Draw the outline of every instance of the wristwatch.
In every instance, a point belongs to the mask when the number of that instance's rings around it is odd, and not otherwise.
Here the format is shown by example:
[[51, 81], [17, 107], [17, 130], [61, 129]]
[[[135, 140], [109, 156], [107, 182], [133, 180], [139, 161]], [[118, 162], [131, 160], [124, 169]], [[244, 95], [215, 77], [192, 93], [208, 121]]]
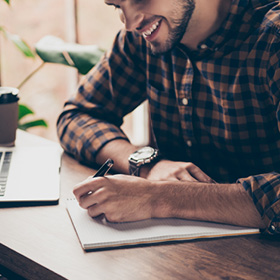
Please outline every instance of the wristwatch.
[[151, 147], [147, 146], [142, 148], [141, 148], [130, 155], [128, 159], [129, 163], [129, 169], [130, 175], [139, 176], [140, 174], [140, 168], [144, 165], [148, 164], [155, 161], [159, 158], [159, 150]]

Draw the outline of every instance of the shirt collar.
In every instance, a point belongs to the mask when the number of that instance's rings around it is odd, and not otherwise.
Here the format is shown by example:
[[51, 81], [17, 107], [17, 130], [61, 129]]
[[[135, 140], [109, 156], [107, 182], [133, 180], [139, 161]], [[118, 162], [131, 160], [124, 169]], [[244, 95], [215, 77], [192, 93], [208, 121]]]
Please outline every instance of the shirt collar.
[[248, 7], [250, 0], [233, 0], [231, 6], [230, 10], [228, 15], [219, 29], [212, 35], [198, 45], [198, 49], [203, 51], [208, 49], [212, 50], [216, 50], [221, 47], [225, 41], [227, 41], [231, 38], [232, 38], [234, 34], [236, 34], [240, 28], [239, 28], [242, 23], [241, 20], [245, 12], [248, 8]]
[[219, 29], [213, 34], [205, 40], [201, 42], [198, 46], [198, 50], [191, 52], [193, 56], [198, 58], [207, 56], [211, 54], [216, 53], [220, 50], [220, 55], [218, 54], [217, 56], [223, 55], [237, 48], [241, 44], [243, 43], [245, 39], [252, 30], [256, 28], [256, 24], [260, 24], [252, 20], [255, 11], [262, 7], [271, 3], [276, 3], [279, 1], [273, 0], [232, 0], [231, 8], [228, 15], [224, 21]]
[[265, 5], [275, 2], [279, 2], [276, 0], [251, 0], [252, 6], [253, 8], [257, 8], [261, 6], [265, 6]]

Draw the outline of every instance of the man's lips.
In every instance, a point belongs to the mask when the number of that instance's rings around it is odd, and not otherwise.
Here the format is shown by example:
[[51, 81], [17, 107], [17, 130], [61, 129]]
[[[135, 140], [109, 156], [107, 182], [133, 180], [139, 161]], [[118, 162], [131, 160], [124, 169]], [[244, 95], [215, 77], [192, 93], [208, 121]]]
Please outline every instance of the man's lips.
[[144, 38], [151, 36], [158, 28], [160, 25], [160, 21], [162, 20], [158, 20], [156, 21], [151, 24], [147, 25], [147, 27], [145, 27], [138, 31], [140, 33], [144, 36]]

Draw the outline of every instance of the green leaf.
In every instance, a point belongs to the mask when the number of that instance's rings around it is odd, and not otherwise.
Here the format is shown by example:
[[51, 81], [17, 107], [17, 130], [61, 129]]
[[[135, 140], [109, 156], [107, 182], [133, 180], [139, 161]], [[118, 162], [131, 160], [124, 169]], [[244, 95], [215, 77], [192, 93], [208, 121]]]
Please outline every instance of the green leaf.
[[19, 111], [18, 120], [21, 120], [24, 116], [32, 114], [34, 114], [34, 113], [30, 108], [25, 105], [19, 104]]
[[12, 41], [14, 44], [26, 57], [35, 58], [35, 54], [34, 53], [28, 45], [19, 35], [13, 34], [9, 32], [2, 27], [0, 27], [0, 31], [4, 32], [4, 34], [8, 40]]
[[47, 123], [42, 119], [38, 119], [38, 120], [27, 122], [22, 124], [18, 124], [18, 128], [22, 130], [27, 130], [28, 128], [40, 126], [44, 127], [48, 127]]
[[63, 40], [57, 37], [53, 36], [44, 36], [35, 46], [35, 50], [42, 60], [46, 62], [63, 64], [69, 66], [75, 67], [81, 74], [85, 74], [99, 61], [101, 57], [104, 53], [104, 50], [102, 50], [96, 45], [84, 45], [64, 42]]
[[9, 0], [8, 0], [4, 0], [9, 6], [10, 2]]
[[19, 35], [13, 34], [9, 32], [2, 26], [0, 26], [0, 31], [2, 31], [7, 39], [14, 43], [14, 44], [26, 57], [35, 58], [35, 54], [28, 45]]
[[7, 37], [7, 38], [11, 40], [20, 51], [27, 57], [35, 58], [35, 56], [33, 52], [24, 40], [19, 37], [21, 36], [17, 36], [19, 35], [9, 33]]
[[36, 120], [23, 123], [19, 121], [22, 119], [22, 118], [28, 115], [34, 114], [34, 113], [28, 106], [21, 104], [19, 104], [19, 108], [18, 123], [18, 128], [22, 130], [26, 130], [29, 128], [39, 126], [48, 127], [47, 122], [46, 124], [45, 120], [41, 119]]

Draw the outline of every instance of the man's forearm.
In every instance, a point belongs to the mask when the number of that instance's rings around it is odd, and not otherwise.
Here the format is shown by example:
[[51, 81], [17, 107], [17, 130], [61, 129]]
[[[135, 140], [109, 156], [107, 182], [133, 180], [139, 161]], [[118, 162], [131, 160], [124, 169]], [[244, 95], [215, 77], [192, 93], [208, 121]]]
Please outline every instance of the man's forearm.
[[110, 158], [114, 160], [114, 164], [113, 169], [118, 172], [121, 173], [125, 174], [129, 174], [129, 169], [128, 158], [130, 154], [137, 150], [137, 147], [125, 140], [115, 140], [106, 144], [98, 153], [96, 158], [96, 162], [100, 165], [104, 163], [106, 159]]
[[[151, 182], [153, 217], [175, 217], [188, 219], [210, 221], [236, 225], [263, 228], [264, 225], [258, 212], [251, 198], [244, 189], [241, 184], [222, 184], [204, 183], [184, 181], [164, 181], [156, 180]], [[120, 173], [129, 174], [128, 156], [138, 148], [124, 140], [115, 140], [106, 144], [99, 152], [96, 159], [98, 164], [102, 164], [107, 158], [111, 158], [115, 161], [114, 170]]]
[[203, 183], [181, 182], [157, 182], [155, 190], [158, 193], [154, 196], [159, 198], [153, 201], [154, 207], [153, 206], [154, 211], [153, 216], [158, 217], [175, 217], [196, 220], [210, 221], [222, 223], [261, 228], [265, 227], [258, 212], [252, 200], [240, 184], [213, 184]]

